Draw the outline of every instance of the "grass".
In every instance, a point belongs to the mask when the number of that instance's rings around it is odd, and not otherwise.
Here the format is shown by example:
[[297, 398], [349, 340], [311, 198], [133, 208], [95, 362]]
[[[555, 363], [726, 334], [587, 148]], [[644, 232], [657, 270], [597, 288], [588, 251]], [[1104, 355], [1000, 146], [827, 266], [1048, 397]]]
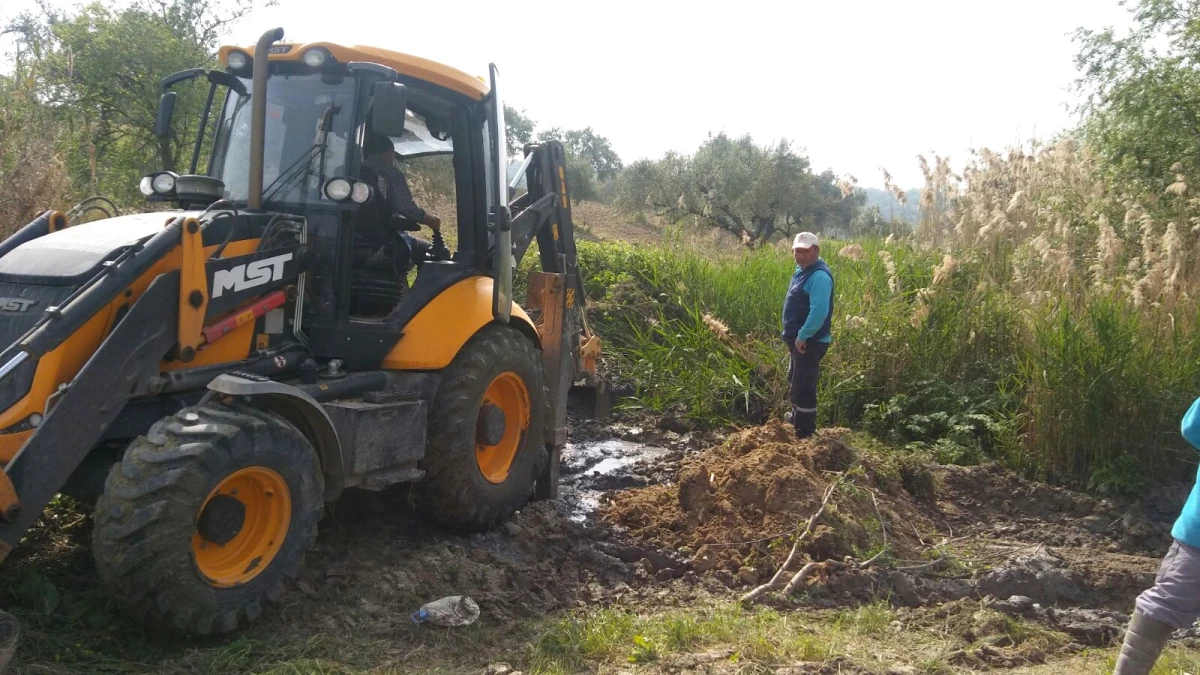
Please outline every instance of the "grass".
[[1186, 673], [1195, 673], [1200, 672], [1200, 652], [1193, 649], [1173, 648], [1165, 651], [1163, 655], [1152, 671], [1150, 675], [1182, 675]]
[[888, 602], [881, 600], [873, 603], [862, 605], [856, 608], [845, 610], [840, 612], [834, 624], [861, 635], [881, 635], [888, 629], [894, 619], [894, 611]]
[[793, 615], [781, 614], [772, 610], [745, 610], [733, 604], [722, 604], [715, 607], [640, 614], [627, 609], [598, 609], [559, 619], [549, 624], [531, 650], [528, 661], [533, 672], [551, 674], [578, 672], [590, 663], [622, 661], [641, 663], [657, 660], [669, 654], [688, 653], [719, 647], [728, 649], [728, 660], [767, 666], [798, 661], [825, 661], [832, 655], [831, 650], [812, 629]]

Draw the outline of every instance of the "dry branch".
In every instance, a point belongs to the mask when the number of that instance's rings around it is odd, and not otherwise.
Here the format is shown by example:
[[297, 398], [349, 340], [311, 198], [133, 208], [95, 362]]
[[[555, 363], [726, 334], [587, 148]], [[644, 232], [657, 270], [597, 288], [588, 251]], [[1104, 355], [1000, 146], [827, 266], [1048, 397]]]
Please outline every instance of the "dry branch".
[[[767, 583], [760, 585], [740, 598], [741, 603], [752, 602], [765, 593], [777, 588], [788, 568], [796, 556], [801, 543], [810, 535], [817, 521], [823, 514], [835, 490], [840, 482], [840, 480], [829, 485], [825, 492], [819, 509], [807, 520], [806, 527], [796, 539], [786, 560]], [[807, 567], [815, 563], [810, 563]]]

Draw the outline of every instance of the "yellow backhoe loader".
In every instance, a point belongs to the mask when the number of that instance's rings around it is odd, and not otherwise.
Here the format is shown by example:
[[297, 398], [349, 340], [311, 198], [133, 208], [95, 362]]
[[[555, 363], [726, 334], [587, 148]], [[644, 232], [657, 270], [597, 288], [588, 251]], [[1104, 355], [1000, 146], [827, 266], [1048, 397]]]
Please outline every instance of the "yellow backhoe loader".
[[[558, 455], [566, 440], [566, 394], [574, 384], [595, 385], [599, 340], [586, 326], [562, 144], [528, 144], [516, 175], [510, 177], [503, 111], [494, 65], [488, 81], [421, 58], [373, 47], [282, 43], [283, 29], [274, 29], [252, 48], [222, 47], [222, 70], [187, 70], [165, 79], [155, 133], [169, 134], [178, 86], [208, 86], [189, 172], [158, 171], [141, 179], [146, 198], [172, 208], [69, 225], [65, 214], [48, 210], [0, 244], [0, 558], [9, 554], [57, 492], [94, 503], [93, 553], [99, 577], [133, 614], [148, 624], [182, 634], [203, 635], [229, 631], [258, 618], [298, 574], [326, 504], [348, 488], [378, 489], [408, 483], [417, 509], [446, 528], [473, 531], [489, 529], [533, 499], [556, 496]], [[382, 185], [364, 165], [363, 144], [370, 133], [389, 137], [397, 158], [444, 154], [454, 169], [455, 251], [440, 236], [420, 251], [401, 235], [414, 225], [389, 209]], [[535, 240], [541, 269], [530, 274], [525, 309], [513, 301], [513, 272]]]

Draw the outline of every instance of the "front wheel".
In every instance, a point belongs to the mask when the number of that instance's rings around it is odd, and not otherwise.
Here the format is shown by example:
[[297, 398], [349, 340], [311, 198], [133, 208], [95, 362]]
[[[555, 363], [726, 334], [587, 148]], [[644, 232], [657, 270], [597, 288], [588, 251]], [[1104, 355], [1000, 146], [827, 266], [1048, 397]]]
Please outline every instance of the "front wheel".
[[264, 606], [279, 601], [286, 581], [297, 578], [304, 554], [315, 540], [317, 524], [323, 512], [323, 479], [318, 459], [309, 441], [293, 426], [276, 414], [247, 405], [212, 402], [189, 408], [160, 421], [128, 447], [121, 462], [112, 468], [97, 504], [93, 537], [93, 554], [101, 580], [143, 622], [182, 634], [205, 635], [230, 631], [261, 616]]
[[509, 326], [489, 325], [472, 337], [442, 374], [442, 380], [431, 409], [426, 455], [422, 465], [427, 475], [416, 487], [416, 506], [431, 519], [448, 528], [467, 531], [484, 530], [505, 519], [528, 502], [548, 456], [543, 437], [547, 403], [546, 385], [541, 353], [527, 336]]

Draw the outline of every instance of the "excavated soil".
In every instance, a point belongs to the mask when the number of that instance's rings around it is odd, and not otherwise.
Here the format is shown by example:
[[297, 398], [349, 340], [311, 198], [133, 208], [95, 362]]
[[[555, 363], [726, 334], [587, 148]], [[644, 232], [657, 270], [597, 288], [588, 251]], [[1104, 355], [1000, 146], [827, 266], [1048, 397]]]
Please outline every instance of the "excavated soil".
[[913, 558], [922, 549], [917, 530], [932, 530], [936, 526], [919, 507], [894, 467], [881, 467], [857, 454], [845, 439], [846, 430], [828, 430], [811, 440], [797, 442], [789, 425], [779, 422], [737, 433], [722, 445], [683, 461], [676, 483], [614, 493], [599, 510], [600, 519], [625, 530], [636, 540], [688, 556], [695, 571], [753, 583], [768, 578], [788, 555], [792, 537], [798, 533], [798, 525], [817, 511], [833, 473], [859, 469], [863, 475], [834, 498], [835, 507], [828, 510], [804, 548], [813, 560], [865, 557], [881, 549], [887, 523], [906, 523], [915, 527], [891, 528], [887, 539], [896, 555]]

